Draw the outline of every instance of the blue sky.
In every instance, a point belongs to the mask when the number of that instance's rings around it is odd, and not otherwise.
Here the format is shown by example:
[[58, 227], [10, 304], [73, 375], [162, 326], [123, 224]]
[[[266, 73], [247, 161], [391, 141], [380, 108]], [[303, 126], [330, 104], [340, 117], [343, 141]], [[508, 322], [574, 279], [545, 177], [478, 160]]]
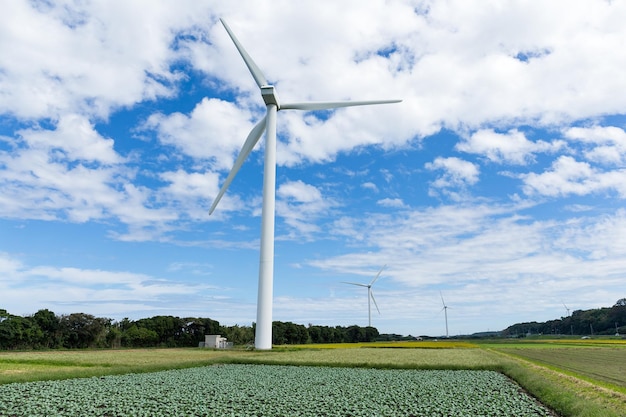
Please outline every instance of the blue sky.
[[626, 295], [626, 92], [625, 4], [621, 2], [407, 1], [303, 1], [295, 2], [12, 1], [4, 5], [0, 27], [0, 308], [25, 316], [45, 307], [59, 314], [82, 312], [115, 319], [170, 315], [210, 317], [226, 325], [249, 325], [255, 320], [263, 153], [263, 140], [257, 145], [213, 215], [207, 212], [246, 137], [265, 110], [255, 84], [218, 18], [224, 18], [285, 101], [403, 99], [403, 103], [311, 113], [281, 111], [278, 116], [276, 251], [273, 319], [324, 325], [367, 325], [367, 291], [341, 282], [368, 282], [387, 264], [373, 290], [381, 313], [371, 317], [379, 332], [438, 335], [446, 333], [440, 291], [445, 298], [451, 335], [502, 329], [517, 322], [560, 318], [569, 310], [607, 307]]

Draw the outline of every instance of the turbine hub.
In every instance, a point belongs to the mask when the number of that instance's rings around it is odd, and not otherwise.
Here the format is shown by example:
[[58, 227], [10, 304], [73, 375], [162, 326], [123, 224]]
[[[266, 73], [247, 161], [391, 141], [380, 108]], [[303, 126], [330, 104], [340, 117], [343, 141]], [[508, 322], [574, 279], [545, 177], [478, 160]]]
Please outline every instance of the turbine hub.
[[272, 104], [276, 105], [279, 110], [280, 108], [279, 101], [274, 86], [270, 85], [263, 85], [265, 86], [261, 86], [261, 94], [264, 101], [266, 105]]

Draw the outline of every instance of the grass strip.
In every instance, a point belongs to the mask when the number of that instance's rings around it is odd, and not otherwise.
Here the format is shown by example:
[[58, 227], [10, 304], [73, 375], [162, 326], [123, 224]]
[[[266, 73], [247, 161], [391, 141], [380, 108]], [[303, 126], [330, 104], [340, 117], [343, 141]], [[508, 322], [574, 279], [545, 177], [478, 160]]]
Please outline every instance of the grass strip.
[[494, 352], [502, 357], [502, 372], [514, 380], [528, 392], [536, 398], [559, 414], [566, 417], [624, 417], [624, 410], [626, 410], [626, 396], [614, 391], [605, 389], [599, 386], [531, 362], [525, 359], [500, 352]]
[[500, 350], [507, 354], [515, 356], [568, 375], [626, 394], [626, 349], [599, 348], [593, 349], [574, 349], [570, 348], [560, 349], [507, 349]]

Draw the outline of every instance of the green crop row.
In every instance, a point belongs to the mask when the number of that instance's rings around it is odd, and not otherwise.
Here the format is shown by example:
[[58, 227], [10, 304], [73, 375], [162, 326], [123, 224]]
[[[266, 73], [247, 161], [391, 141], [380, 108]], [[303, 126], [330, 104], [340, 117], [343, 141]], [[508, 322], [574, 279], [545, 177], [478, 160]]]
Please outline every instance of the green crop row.
[[65, 380], [7, 384], [0, 387], [0, 415], [17, 416], [210, 416], [218, 415], [239, 416], [429, 416], [513, 416], [517, 417], [550, 416], [550, 411], [521, 391], [518, 386], [502, 374], [492, 371], [460, 370], [389, 370], [354, 368], [260, 365], [215, 365], [205, 367], [147, 373]]
[[626, 393], [626, 349], [596, 348], [590, 349], [568, 348], [552, 349], [548, 348], [540, 349], [521, 349], [501, 349], [502, 352], [514, 355], [531, 360], [537, 363], [544, 364], [598, 381], [612, 384], [614, 389]]

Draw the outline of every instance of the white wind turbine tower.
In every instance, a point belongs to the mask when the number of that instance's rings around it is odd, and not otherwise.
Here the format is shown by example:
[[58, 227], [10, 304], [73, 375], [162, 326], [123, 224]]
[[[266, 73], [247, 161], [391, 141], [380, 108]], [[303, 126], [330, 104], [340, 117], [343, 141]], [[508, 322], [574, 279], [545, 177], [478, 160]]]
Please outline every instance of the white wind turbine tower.
[[[565, 317], [570, 317], [570, 308], [562, 302], [562, 303], [566, 310], [567, 316]], [[570, 325], [570, 332], [572, 336], [573, 334], [573, 325]]]
[[373, 301], [376, 308], [380, 315], [380, 311], [373, 295], [372, 288], [373, 284], [377, 281], [386, 265], [384, 265], [372, 280], [369, 284], [356, 283], [350, 282], [344, 282], [342, 283], [353, 285], [364, 287], [368, 288], [368, 326], [371, 327], [371, 304], [370, 300]]
[[444, 311], [445, 320], [446, 330], [446, 338], [450, 337], [449, 336], [448, 328], [447, 309], [450, 308], [446, 305], [442, 294], [440, 290], [440, 294], [443, 306], [442, 311]]
[[234, 165], [210, 208], [209, 213], [213, 213], [217, 205], [247, 157], [265, 131], [265, 146], [260, 249], [260, 259], [255, 348], [260, 349], [272, 349], [272, 306], [274, 263], [274, 233], [275, 211], [276, 163], [276, 116], [278, 111], [290, 109], [308, 111], [330, 109], [342, 107], [401, 102], [400, 100], [318, 102], [292, 103], [281, 103], [278, 99], [274, 86], [268, 83], [264, 75], [240, 43], [224, 20], [220, 19], [223, 25], [239, 52], [261, 91], [261, 95], [267, 108], [267, 113], [252, 129], [243, 145]]

